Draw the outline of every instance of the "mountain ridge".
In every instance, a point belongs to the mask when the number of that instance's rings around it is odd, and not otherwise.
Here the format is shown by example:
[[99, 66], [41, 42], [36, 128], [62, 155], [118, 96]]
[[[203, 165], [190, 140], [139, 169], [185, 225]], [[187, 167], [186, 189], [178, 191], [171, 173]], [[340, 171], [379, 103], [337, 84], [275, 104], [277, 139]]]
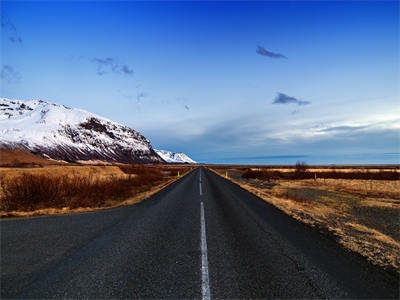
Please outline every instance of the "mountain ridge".
[[197, 162], [192, 159], [185, 154], [181, 152], [173, 152], [165, 150], [159, 150], [155, 149], [156, 153], [163, 159], [168, 163], [184, 163], [197, 164]]
[[137, 131], [108, 119], [81, 109], [71, 108], [63, 105], [41, 100], [33, 100], [29, 101], [0, 98], [0, 148], [7, 149], [20, 149], [27, 150], [41, 157], [72, 162], [81, 161], [98, 160], [110, 162], [129, 163], [160, 164], [165, 162], [153, 149], [149, 140]]

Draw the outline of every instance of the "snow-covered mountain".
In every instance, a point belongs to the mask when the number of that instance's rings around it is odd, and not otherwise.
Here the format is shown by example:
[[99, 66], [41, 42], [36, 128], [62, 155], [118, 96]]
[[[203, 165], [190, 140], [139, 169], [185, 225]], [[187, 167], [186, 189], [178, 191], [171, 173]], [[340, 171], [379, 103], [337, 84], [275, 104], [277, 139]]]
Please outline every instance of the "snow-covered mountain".
[[0, 148], [13, 149], [24, 149], [32, 152], [42, 157], [58, 160], [75, 161], [101, 160], [111, 162], [134, 163], [164, 163], [151, 146], [149, 141], [145, 137], [135, 130], [89, 112], [39, 100], [25, 101], [0, 98]]
[[166, 151], [167, 150], [159, 150], [155, 149], [156, 153], [164, 160], [169, 163], [191, 163], [196, 164], [197, 162], [193, 160], [189, 157], [183, 153]]

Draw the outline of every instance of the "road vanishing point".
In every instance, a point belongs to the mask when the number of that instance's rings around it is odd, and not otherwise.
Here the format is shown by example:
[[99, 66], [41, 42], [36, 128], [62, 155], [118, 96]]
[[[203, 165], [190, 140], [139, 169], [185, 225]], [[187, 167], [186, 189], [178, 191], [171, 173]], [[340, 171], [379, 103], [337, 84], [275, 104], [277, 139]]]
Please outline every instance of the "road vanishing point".
[[399, 298], [399, 276], [374, 266], [362, 257], [343, 248], [329, 236], [299, 222], [264, 201], [205, 168], [199, 167], [143, 202], [133, 205], [91, 213], [30, 218], [1, 220], [1, 298], [180, 298], [206, 299], [263, 298]]

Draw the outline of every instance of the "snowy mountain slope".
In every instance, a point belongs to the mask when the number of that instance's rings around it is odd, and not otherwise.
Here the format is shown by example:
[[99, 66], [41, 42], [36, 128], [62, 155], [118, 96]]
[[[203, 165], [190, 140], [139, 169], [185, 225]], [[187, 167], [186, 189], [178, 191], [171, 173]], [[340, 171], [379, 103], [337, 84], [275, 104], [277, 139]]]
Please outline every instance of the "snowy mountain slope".
[[168, 151], [164, 150], [159, 150], [155, 149], [156, 153], [164, 160], [169, 163], [191, 163], [196, 164], [197, 162], [193, 160], [189, 157], [183, 153], [173, 152]]
[[42, 157], [68, 161], [89, 160], [97, 160], [127, 163], [165, 163], [155, 152], [148, 140], [138, 132], [130, 128], [83, 110], [71, 108], [61, 105], [38, 100], [26, 101], [0, 98], [0, 148], [11, 149], [23, 149], [28, 150]]

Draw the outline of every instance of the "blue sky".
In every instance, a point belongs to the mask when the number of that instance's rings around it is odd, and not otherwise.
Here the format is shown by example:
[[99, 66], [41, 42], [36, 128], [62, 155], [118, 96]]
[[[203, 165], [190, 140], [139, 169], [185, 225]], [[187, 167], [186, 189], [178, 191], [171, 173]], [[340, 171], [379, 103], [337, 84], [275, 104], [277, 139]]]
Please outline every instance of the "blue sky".
[[343, 163], [352, 161], [366, 163], [399, 162], [400, 107], [399, 102], [399, 2], [321, 1], [299, 2], [203, 2], [71, 1], [67, 2], [1, 1], [1, 96], [20, 99], [41, 99], [88, 110], [138, 130], [147, 137], [155, 148], [184, 152], [199, 162], [248, 163], [291, 162], [301, 159], [313, 163]]

